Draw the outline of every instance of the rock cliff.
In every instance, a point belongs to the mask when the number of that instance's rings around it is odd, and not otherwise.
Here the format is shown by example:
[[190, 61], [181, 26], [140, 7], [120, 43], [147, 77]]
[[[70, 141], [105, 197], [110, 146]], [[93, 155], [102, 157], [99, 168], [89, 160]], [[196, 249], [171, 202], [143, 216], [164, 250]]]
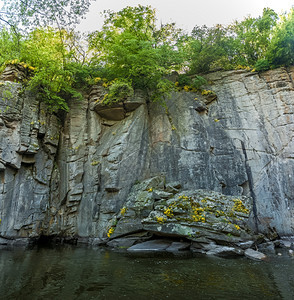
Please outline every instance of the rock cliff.
[[[101, 106], [100, 102], [105, 92], [101, 86], [95, 86], [84, 101], [70, 104], [70, 111], [62, 118], [47, 111], [45, 105], [33, 94], [23, 89], [22, 84], [13, 82], [3, 76], [0, 82], [0, 107], [1, 111], [0, 126], [0, 216], [1, 220], [0, 235], [5, 238], [37, 237], [42, 235], [99, 239], [111, 234], [119, 237], [121, 213], [127, 208], [130, 213], [141, 199], [130, 200], [140, 185], [148, 179], [161, 178], [157, 186], [149, 186], [149, 190], [154, 188], [160, 190], [150, 198], [146, 185], [140, 218], [132, 218], [132, 214], [126, 214], [129, 219], [121, 234], [130, 234], [141, 230], [165, 234], [173, 234], [164, 228], [159, 230], [154, 218], [164, 217], [163, 212], [176, 202], [175, 194], [183, 196], [186, 190], [196, 197], [191, 203], [191, 213], [200, 205], [195, 203], [199, 190], [207, 190], [200, 200], [213, 193], [208, 202], [218, 195], [227, 199], [244, 199], [246, 204], [251, 198], [249, 226], [255, 232], [271, 233], [276, 232], [281, 235], [294, 235], [294, 229], [294, 114], [294, 67], [288, 69], [282, 68], [259, 74], [240, 70], [213, 73], [206, 76], [209, 84], [206, 88], [214, 91], [218, 98], [184, 91], [176, 92], [167, 101], [167, 109], [155, 103], [149, 103], [138, 91], [131, 99], [112, 107]], [[156, 208], [155, 202], [165, 206]], [[117, 228], [117, 232], [108, 232], [112, 228]], [[183, 236], [191, 235], [190, 229]], [[233, 229], [224, 233], [235, 233]]]

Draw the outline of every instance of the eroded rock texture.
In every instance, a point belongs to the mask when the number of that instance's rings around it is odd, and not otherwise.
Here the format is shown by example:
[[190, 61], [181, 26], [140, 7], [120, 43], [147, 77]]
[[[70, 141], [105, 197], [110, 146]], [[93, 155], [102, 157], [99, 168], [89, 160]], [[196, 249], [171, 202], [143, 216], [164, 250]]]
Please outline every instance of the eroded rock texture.
[[[181, 92], [174, 93], [171, 99], [167, 100], [168, 110], [155, 103], [148, 103], [139, 92], [133, 98], [112, 108], [104, 108], [99, 104], [105, 92], [100, 86], [94, 87], [89, 96], [85, 96], [85, 101], [71, 104], [70, 111], [62, 122], [53, 114], [47, 112], [45, 106], [37, 100], [35, 96], [23, 90], [20, 83], [0, 82], [1, 105], [0, 158], [0, 217], [2, 221], [0, 227], [1, 237], [33, 237], [41, 234], [98, 238], [106, 237], [114, 219], [126, 204], [132, 188], [138, 182], [157, 176], [165, 178], [165, 184], [178, 182], [183, 190], [205, 189], [237, 197], [248, 196], [254, 200], [250, 223], [252, 229], [263, 232], [277, 231], [281, 235], [293, 234], [294, 192], [293, 116], [294, 110], [294, 69], [280, 69], [259, 74], [241, 71], [216, 72], [207, 76], [211, 86], [205, 87], [216, 92], [217, 99], [208, 99], [200, 94]], [[167, 192], [164, 186], [162, 193]]]
[[0, 123], [0, 176], [1, 180], [0, 185], [0, 201], [1, 235], [7, 237], [21, 236], [22, 237], [39, 235], [42, 229], [41, 225], [48, 210], [48, 206], [51, 193], [51, 180], [54, 169], [55, 156], [57, 151], [60, 131], [59, 121], [54, 115], [46, 113], [46, 109], [44, 105], [39, 102], [34, 95], [22, 90], [21, 84], [8, 82], [0, 82], [0, 94], [1, 98], [0, 103], [1, 114]]

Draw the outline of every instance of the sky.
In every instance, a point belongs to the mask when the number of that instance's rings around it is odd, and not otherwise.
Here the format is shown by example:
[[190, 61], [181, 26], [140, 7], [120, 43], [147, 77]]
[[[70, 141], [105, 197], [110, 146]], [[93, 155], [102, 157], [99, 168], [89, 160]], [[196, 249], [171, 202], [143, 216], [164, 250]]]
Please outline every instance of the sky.
[[114, 11], [118, 11], [127, 6], [136, 6], [140, 4], [145, 6], [150, 5], [156, 9], [158, 20], [163, 23], [176, 22], [177, 26], [189, 32], [192, 30], [195, 25], [203, 25], [212, 26], [216, 24], [228, 24], [236, 20], [240, 20], [249, 15], [256, 17], [262, 14], [263, 8], [268, 7], [272, 8], [278, 13], [289, 11], [293, 4], [293, 0], [176, 0], [151, 0], [147, 1], [141, 0], [96, 0], [91, 6], [88, 14], [86, 20], [82, 20], [81, 24], [77, 28], [82, 31], [93, 31], [101, 28], [104, 19], [99, 15], [102, 11], [109, 9]]
[[[240, 20], [249, 15], [256, 17], [262, 14], [263, 8], [268, 7], [272, 8], [278, 13], [289, 11], [293, 4], [293, 0], [175, 0], [101, 0], [97, 0], [91, 3], [89, 12], [86, 16], [86, 19], [81, 21], [80, 25], [78, 25], [77, 29], [85, 32], [90, 31], [99, 30], [103, 23], [103, 18], [100, 14], [105, 10], [109, 10], [118, 11], [127, 6], [136, 6], [140, 4], [145, 6], [149, 5], [156, 10], [158, 21], [164, 24], [165, 23], [175, 22], [177, 26], [189, 32], [192, 30], [195, 25], [203, 25], [212, 26], [216, 24], [228, 24], [236, 20]], [[2, 6], [0, 1], [0, 7]]]

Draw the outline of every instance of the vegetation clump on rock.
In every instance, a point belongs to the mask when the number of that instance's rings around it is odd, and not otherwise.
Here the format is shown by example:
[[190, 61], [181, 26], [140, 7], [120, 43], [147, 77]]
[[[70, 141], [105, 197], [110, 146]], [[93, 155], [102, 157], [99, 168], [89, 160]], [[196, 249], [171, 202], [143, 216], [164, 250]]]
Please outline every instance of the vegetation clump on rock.
[[[81, 99], [81, 90], [96, 82], [94, 78], [105, 78], [108, 83], [104, 103], [109, 105], [132, 95], [134, 90], [143, 90], [148, 100], [164, 103], [164, 97], [168, 97], [172, 91], [181, 89], [187, 92], [197, 92], [208, 93], [204, 88], [207, 82], [203, 75], [208, 72], [220, 70], [242, 69], [256, 71], [263, 71], [280, 66], [288, 66], [293, 64], [294, 50], [291, 40], [294, 32], [294, 10], [280, 17], [272, 10], [268, 8], [264, 9], [262, 16], [256, 18], [250, 17], [227, 26], [217, 25], [212, 28], [195, 26], [191, 34], [187, 34], [173, 23], [157, 26], [155, 10], [148, 6], [127, 7], [117, 12], [105, 11], [105, 20], [102, 29], [83, 36], [73, 30], [72, 26], [86, 11], [91, 1], [84, 0], [76, 3], [65, 1], [55, 7], [50, 0], [30, 1], [30, 6], [24, 6], [23, 1], [17, 1], [14, 5], [11, 0], [6, 0], [3, 15], [10, 18], [0, 17], [0, 67], [2, 71], [12, 64], [17, 68], [23, 66], [30, 71], [27, 79], [30, 88], [42, 95], [42, 99], [54, 110], [62, 109], [67, 111], [69, 99]], [[176, 71], [180, 74], [175, 82], [169, 79]], [[10, 15], [4, 12], [10, 10]], [[26, 33], [22, 32], [26, 27]]]

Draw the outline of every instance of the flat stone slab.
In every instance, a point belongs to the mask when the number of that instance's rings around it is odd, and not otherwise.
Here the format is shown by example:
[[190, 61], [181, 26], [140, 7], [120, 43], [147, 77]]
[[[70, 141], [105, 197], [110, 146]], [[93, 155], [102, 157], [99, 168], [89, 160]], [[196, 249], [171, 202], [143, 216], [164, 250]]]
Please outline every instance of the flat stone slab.
[[109, 105], [105, 105], [102, 103], [95, 103], [93, 108], [95, 112], [103, 118], [107, 119], [108, 120], [119, 121], [123, 120], [128, 112], [131, 112], [135, 110], [141, 105], [145, 102], [143, 101], [139, 102], [133, 101], [129, 100], [131, 101], [125, 101], [124, 103], [120, 102], [121, 103], [116, 103], [110, 106]]
[[166, 251], [167, 248], [171, 246], [172, 242], [164, 240], [150, 240], [152, 241], [148, 241], [138, 244], [134, 245], [127, 249], [127, 251], [132, 252], [159, 252]]
[[222, 246], [217, 246], [216, 244], [215, 248], [214, 248], [210, 250], [205, 254], [210, 255], [212, 255], [222, 257], [228, 257], [241, 256], [245, 253], [240, 249], [238, 249], [234, 247]]
[[286, 248], [290, 248], [292, 244], [293, 243], [289, 240], [281, 240], [281, 242]]
[[256, 251], [252, 249], [246, 249], [244, 253], [247, 258], [255, 260], [260, 260], [258, 261], [266, 259], [266, 255], [258, 251]]
[[238, 245], [241, 249], [245, 250], [251, 247], [254, 243], [254, 241], [248, 241], [244, 242], [240, 242]]
[[[0, 245], [7, 245], [9, 242], [9, 240], [5, 239], [0, 237]], [[11, 242], [11, 241], [10, 240], [10, 242]]]
[[109, 120], [120, 121], [124, 119], [125, 117], [125, 111], [123, 107], [122, 106], [118, 107], [111, 107], [100, 105], [98, 105], [94, 107], [94, 109], [101, 117]]
[[172, 197], [173, 195], [174, 194], [162, 191], [155, 190], [153, 193], [153, 196], [155, 200], [166, 199], [168, 199]]
[[132, 246], [138, 239], [137, 237], [132, 237], [130, 238], [119, 238], [112, 240], [108, 242], [107, 241], [107, 246], [114, 248], [128, 248]]
[[3, 246], [5, 245], [10, 246], [20, 246], [20, 247], [29, 245], [30, 241], [30, 239], [28, 238], [24, 238], [10, 239], [0, 238], [0, 245]]
[[166, 251], [171, 252], [176, 252], [185, 250], [189, 250], [191, 244], [190, 243], [180, 242], [172, 242], [172, 243], [166, 250]]

